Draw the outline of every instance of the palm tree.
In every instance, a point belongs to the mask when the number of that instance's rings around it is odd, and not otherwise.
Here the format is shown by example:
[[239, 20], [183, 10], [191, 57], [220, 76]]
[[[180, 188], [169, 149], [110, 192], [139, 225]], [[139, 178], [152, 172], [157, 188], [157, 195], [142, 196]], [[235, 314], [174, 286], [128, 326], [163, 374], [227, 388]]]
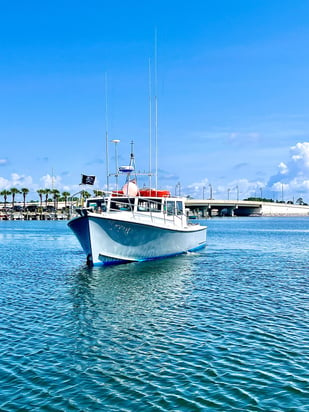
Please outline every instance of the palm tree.
[[81, 204], [85, 203], [84, 202], [84, 199], [86, 199], [90, 197], [91, 197], [90, 193], [84, 190], [83, 190], [80, 192], [81, 196]]
[[51, 192], [51, 191], [50, 189], [46, 189], [44, 190], [45, 198], [46, 208], [48, 205], [48, 197]]
[[97, 190], [93, 190], [94, 195], [97, 197], [99, 197], [103, 195], [103, 191]]
[[27, 188], [23, 188], [22, 187], [21, 192], [23, 195], [23, 207], [25, 210], [26, 198], [27, 194], [29, 193], [29, 189]]
[[305, 204], [304, 203], [303, 198], [301, 197], [297, 199], [295, 203], [301, 205]]
[[65, 208], [67, 205], [67, 200], [70, 195], [70, 193], [65, 191], [61, 193], [63, 194], [62, 195], [64, 199], [65, 203]]
[[83, 190], [79, 193], [81, 193], [81, 196], [87, 199], [87, 198], [91, 197], [90, 193], [84, 190]]
[[6, 210], [7, 199], [7, 195], [8, 197], [11, 193], [10, 191], [6, 190], [2, 190], [0, 194], [4, 197], [4, 207]]
[[10, 193], [12, 196], [12, 208], [14, 208], [15, 199], [15, 195], [21, 193], [19, 189], [13, 187], [13, 188], [10, 189]]
[[43, 194], [45, 194], [45, 190], [43, 189], [39, 189], [38, 191], [37, 189], [38, 196], [39, 194], [40, 202], [40, 207], [42, 207], [43, 198]]
[[53, 195], [54, 202], [54, 206], [55, 210], [57, 210], [57, 206], [58, 200], [60, 196], [60, 194], [59, 190], [55, 189], [54, 188], [51, 192]]

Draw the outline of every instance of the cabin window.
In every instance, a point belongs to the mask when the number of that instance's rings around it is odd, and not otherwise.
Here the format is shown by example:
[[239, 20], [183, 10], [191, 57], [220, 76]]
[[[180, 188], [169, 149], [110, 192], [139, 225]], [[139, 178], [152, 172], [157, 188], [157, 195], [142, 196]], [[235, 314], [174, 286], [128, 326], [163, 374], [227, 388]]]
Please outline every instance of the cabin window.
[[162, 201], [160, 200], [150, 200], [149, 205], [151, 213], [152, 212], [161, 212], [162, 208]]
[[160, 212], [162, 207], [162, 202], [160, 201], [149, 199], [139, 199], [138, 204], [138, 211], [153, 212]]
[[148, 212], [149, 210], [149, 202], [145, 200], [140, 199], [138, 202], [138, 211], [144, 212]]
[[87, 201], [87, 206], [88, 208], [92, 208], [95, 211], [106, 211], [106, 205], [105, 201], [100, 199], [101, 200], [96, 200], [92, 199]]
[[183, 202], [181, 201], [176, 201], [176, 205], [177, 215], [182, 215], [183, 213]]
[[167, 203], [167, 215], [175, 215], [175, 202], [173, 201], [169, 201], [165, 202]]
[[114, 200], [111, 200], [110, 210], [113, 211], [129, 211], [133, 210], [134, 204], [134, 199], [128, 198], [118, 198]]

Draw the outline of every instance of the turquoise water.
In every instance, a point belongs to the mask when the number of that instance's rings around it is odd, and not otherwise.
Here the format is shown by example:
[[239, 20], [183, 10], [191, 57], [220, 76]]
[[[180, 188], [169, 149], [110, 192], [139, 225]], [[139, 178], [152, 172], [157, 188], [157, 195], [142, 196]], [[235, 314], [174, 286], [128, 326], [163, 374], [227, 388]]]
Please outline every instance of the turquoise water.
[[105, 268], [86, 268], [83, 252], [64, 222], [0, 222], [0, 411], [284, 411], [309, 411], [309, 309], [308, 300], [309, 254], [309, 218], [225, 218], [208, 220], [208, 246], [202, 252], [159, 261], [124, 265]]

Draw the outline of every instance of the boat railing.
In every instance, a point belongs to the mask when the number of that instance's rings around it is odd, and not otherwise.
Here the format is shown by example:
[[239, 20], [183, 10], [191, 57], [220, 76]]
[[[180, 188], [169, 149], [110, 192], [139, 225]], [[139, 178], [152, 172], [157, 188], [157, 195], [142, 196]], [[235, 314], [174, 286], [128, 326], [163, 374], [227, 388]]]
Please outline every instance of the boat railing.
[[138, 201], [137, 210], [135, 213], [135, 218], [142, 220], [145, 220], [145, 213], [147, 213], [152, 223], [165, 223], [167, 222], [171, 223], [171, 219], [166, 219], [167, 215], [164, 205], [161, 198], [157, 200], [154, 198], [140, 197]]
[[180, 211], [175, 208], [173, 213], [168, 213], [167, 209], [161, 199], [157, 200], [153, 198], [139, 197], [136, 204], [134, 197], [111, 197], [110, 199], [109, 212], [131, 212], [135, 219], [141, 221], [145, 221], [147, 215], [152, 223], [159, 222], [171, 224], [178, 227], [184, 225], [184, 218], [187, 222], [187, 218], [183, 211]]
[[[162, 198], [134, 197], [120, 196], [115, 196], [113, 192], [111, 196], [90, 199], [86, 202], [88, 207], [82, 209], [86, 209], [91, 212], [101, 213], [106, 211], [111, 213], [126, 212], [131, 213], [135, 220], [142, 221], [149, 220], [153, 223], [161, 223], [168, 224], [179, 227], [180, 226], [185, 226], [187, 221], [187, 217], [182, 209], [177, 209], [176, 205], [170, 209], [166, 203]], [[81, 206], [79, 201], [75, 201], [75, 210]]]
[[68, 197], [68, 202], [70, 213], [70, 214], [72, 217], [75, 213], [76, 215], [76, 209], [84, 206], [85, 199], [82, 196], [83, 190], [80, 191]]

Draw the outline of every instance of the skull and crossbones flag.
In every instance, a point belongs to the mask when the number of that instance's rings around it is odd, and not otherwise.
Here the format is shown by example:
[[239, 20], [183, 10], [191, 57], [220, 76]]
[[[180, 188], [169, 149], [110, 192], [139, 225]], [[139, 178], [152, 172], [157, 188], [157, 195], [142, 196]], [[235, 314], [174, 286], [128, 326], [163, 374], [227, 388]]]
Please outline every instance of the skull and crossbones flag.
[[89, 185], [93, 185], [95, 181], [95, 176], [91, 175], [86, 175], [82, 174], [82, 180], [81, 184]]

